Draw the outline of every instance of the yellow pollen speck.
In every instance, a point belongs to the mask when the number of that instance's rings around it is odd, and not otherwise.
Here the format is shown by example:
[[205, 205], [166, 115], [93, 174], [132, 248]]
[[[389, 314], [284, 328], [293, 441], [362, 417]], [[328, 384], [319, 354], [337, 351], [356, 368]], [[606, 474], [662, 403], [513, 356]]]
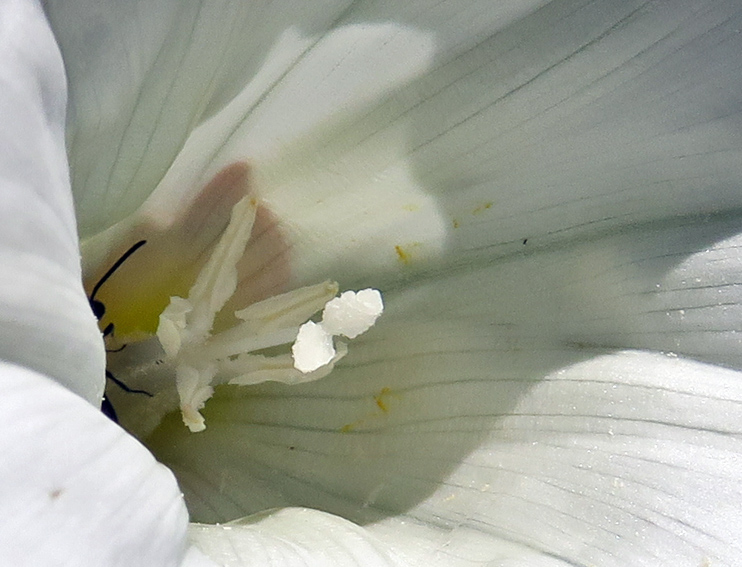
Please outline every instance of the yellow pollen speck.
[[416, 204], [407, 204], [403, 206], [403, 210], [405, 210], [411, 212], [417, 211], [419, 208], [420, 207]]
[[390, 388], [385, 387], [380, 391], [379, 395], [375, 396], [374, 397], [375, 402], [378, 407], [385, 413], [389, 413], [389, 408], [384, 398], [389, 396], [391, 392]]
[[474, 214], [478, 214], [483, 212], [489, 209], [493, 206], [493, 202], [487, 202], [475, 208], [472, 212]]
[[416, 248], [420, 246], [420, 242], [414, 242], [408, 244], [403, 247], [402, 245], [395, 245], [394, 249], [400, 262], [408, 266], [413, 260], [412, 249]]
[[342, 433], [348, 433], [355, 430], [356, 428], [365, 426], [380, 419], [390, 411], [389, 402], [389, 398], [397, 398], [398, 396], [392, 393], [391, 388], [385, 387], [380, 390], [379, 394], [373, 396], [374, 402], [378, 409], [373, 410], [353, 422], [344, 425], [338, 430]]
[[411, 258], [409, 254], [399, 245], [395, 245], [395, 250], [400, 261], [405, 264], [409, 264], [411, 260]]
[[460, 224], [458, 220], [457, 219], [453, 219], [452, 224], [454, 229], [455, 229], [459, 228]]

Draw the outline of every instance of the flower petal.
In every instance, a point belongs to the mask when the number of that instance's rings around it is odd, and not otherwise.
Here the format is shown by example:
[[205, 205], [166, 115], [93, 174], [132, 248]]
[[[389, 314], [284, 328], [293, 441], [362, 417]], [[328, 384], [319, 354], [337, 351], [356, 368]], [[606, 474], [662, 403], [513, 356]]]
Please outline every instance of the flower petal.
[[187, 515], [180, 492], [171, 473], [156, 462], [144, 448], [100, 412], [61, 386], [34, 372], [5, 363], [0, 363], [0, 411], [4, 424], [0, 447], [3, 457], [0, 469], [0, 507], [3, 511], [0, 527], [0, 564], [21, 566], [60, 565], [100, 566], [105, 565], [179, 565], [184, 550]]
[[104, 385], [105, 356], [99, 330], [82, 288], [79, 250], [64, 147], [65, 82], [61, 58], [41, 9], [35, 1], [13, 0], [0, 6], [0, 121], [0, 289], [0, 358], [34, 369], [53, 378], [93, 403], [99, 405]]
[[[480, 71], [454, 85], [477, 102], [421, 133], [416, 154], [419, 167], [441, 197], [443, 207], [458, 223], [454, 248], [465, 256], [508, 254], [518, 250], [523, 239], [536, 246], [622, 226], [683, 215], [738, 209], [741, 205], [739, 187], [742, 144], [739, 125], [742, 103], [738, 53], [742, 46], [738, 31], [742, 16], [737, 2], [680, 2], [671, 6], [658, 2], [606, 2], [591, 3], [553, 2], [542, 12], [470, 55], [473, 64], [488, 55], [499, 70], [478, 87], [475, 83]], [[461, 99], [451, 88], [430, 103], [442, 107], [446, 100]]]
[[[489, 3], [428, 3], [426, 9], [403, 11], [395, 4], [357, 5], [278, 79], [263, 70], [231, 103], [193, 133], [159, 189], [173, 198], [192, 193], [223, 165], [243, 159], [251, 163], [257, 193], [267, 201], [289, 235], [296, 276], [301, 284], [327, 277], [355, 281], [385, 272], [397, 273], [446, 253], [457, 261], [515, 253], [525, 238], [533, 246], [542, 246], [607, 229], [685, 214], [740, 208], [742, 140], [739, 135], [739, 61], [741, 12], [736, 1], [662, 3], [601, 0], [594, 2], [561, 1], [529, 3], [517, 12], [505, 4], [501, 13]], [[293, 44], [286, 35], [277, 40], [271, 59], [277, 60]], [[468, 36], [457, 24], [463, 13], [478, 23]]]
[[[520, 245], [521, 252], [495, 262], [483, 262], [449, 274], [442, 270], [412, 286], [400, 286], [400, 290], [386, 289], [396, 296], [396, 308], [413, 320], [436, 322], [450, 318], [468, 320], [474, 325], [485, 325], [488, 321], [499, 328], [498, 342], [506, 341], [515, 348], [528, 348], [532, 344], [546, 344], [591, 352], [604, 352], [629, 348], [673, 353], [742, 370], [742, 353], [740, 349], [742, 290], [742, 237], [738, 215], [731, 214], [680, 217], [670, 221], [634, 226], [629, 230], [574, 241], [557, 249], [531, 249], [530, 244]], [[432, 307], [440, 311], [436, 316], [423, 314]]]
[[511, 253], [524, 238], [536, 246], [596, 230], [698, 211], [716, 211], [740, 206], [739, 185], [742, 142], [737, 134], [739, 26], [742, 14], [734, 0], [707, 2], [574, 2], [565, 0], [497, 3], [473, 0], [466, 2], [411, 2], [402, 9], [395, 3], [331, 3], [308, 11], [214, 1], [191, 7], [163, 1], [121, 6], [51, 1], [47, 7], [65, 53], [70, 53], [73, 177], [85, 233], [96, 230], [134, 210], [158, 183], [163, 201], [191, 198], [226, 164], [247, 159], [255, 171], [259, 194], [270, 201], [272, 212], [288, 225], [300, 284], [323, 279], [339, 256], [348, 279], [402, 268], [450, 250], [457, 258]]
[[491, 298], [494, 320], [511, 322], [521, 327], [520, 334], [539, 334], [554, 341], [586, 350], [636, 348], [677, 354], [742, 370], [742, 352], [740, 348], [742, 328], [742, 237], [738, 215], [693, 216], [633, 227], [630, 231], [573, 243], [558, 250], [508, 259], [482, 271], [479, 276], [496, 282], [499, 299]]
[[[251, 165], [251, 185], [292, 242], [292, 269], [301, 273], [308, 269], [303, 258], [314, 264], [303, 283], [325, 280], [328, 259], [337, 260], [336, 250], [343, 253], [342, 260], [354, 265], [376, 263], [381, 249], [383, 262], [389, 262], [388, 250], [400, 242], [417, 242], [418, 255], [428, 256], [440, 253], [445, 227], [432, 201], [415, 181], [406, 165], [379, 177], [374, 177], [396, 154], [405, 137], [396, 129], [373, 146], [358, 147], [339, 169], [326, 162], [340, 149], [347, 150], [347, 137], [333, 137], [337, 132], [333, 125], [341, 118], [367, 112], [369, 106], [397, 84], [408, 83], [425, 71], [433, 55], [432, 39], [420, 31], [392, 23], [363, 25], [346, 22], [314, 42], [289, 30], [277, 39], [266, 66], [224, 110], [195, 130], [147, 206], [164, 214], [182, 200], [192, 198], [216, 172], [229, 163], [244, 161]], [[326, 235], [306, 233], [305, 225], [332, 228], [334, 216], [344, 219], [343, 228], [352, 222], [358, 230], [332, 233], [316, 247], [322, 254], [303, 255], [297, 244], [307, 245]], [[298, 46], [307, 52], [284, 63], [290, 69], [276, 75], [275, 66]], [[364, 244], [364, 250], [351, 252], [342, 247], [350, 240]], [[419, 211], [415, 221], [402, 223], [410, 218], [405, 207]], [[378, 218], [389, 218], [383, 222], [393, 236], [379, 230]], [[350, 149], [359, 145], [353, 140]]]
[[[479, 353], [475, 351], [456, 354], [411, 353], [395, 360], [384, 358], [333, 375], [320, 384], [327, 388], [307, 391], [268, 389], [236, 404], [239, 391], [211, 399], [208, 430], [193, 440], [173, 438], [176, 428], [168, 432], [169, 448], [159, 454], [175, 469], [195, 517], [212, 519], [287, 503], [319, 507], [371, 526], [380, 539], [413, 564], [479, 565], [488, 561], [542, 557], [528, 564], [672, 565], [733, 564], [741, 552], [737, 536], [742, 525], [739, 508], [742, 441], [736, 417], [742, 408], [740, 374], [662, 355], [628, 352], [591, 359], [576, 353], [545, 351]], [[494, 356], [500, 360], [495, 376], [489, 367]], [[250, 418], [236, 422], [238, 412]]]
[[[191, 524], [190, 539], [196, 547], [224, 567], [350, 567], [354, 566], [373, 567], [393, 567], [402, 565], [374, 536], [362, 528], [336, 516], [314, 510], [293, 508], [269, 511], [228, 525], [213, 525]], [[187, 560], [184, 567], [192, 567]]]
[[420, 86], [423, 103], [406, 111], [414, 132], [410, 152], [415, 168], [459, 230], [454, 230], [455, 250], [501, 254], [516, 251], [525, 237], [531, 245], [675, 215], [739, 208], [741, 201], [739, 186], [742, 145], [739, 126], [741, 99], [739, 60], [742, 39], [737, 32], [742, 19], [739, 5], [735, 1], [674, 3], [601, 0], [597, 2], [555, 1], [427, 76]]
[[[66, 57], [71, 81], [71, 147], [73, 180], [82, 230], [86, 236], [131, 213], [162, 179], [177, 154], [176, 164], [162, 182], [167, 192], [174, 187], [176, 200], [199, 190], [235, 150], [242, 159], [288, 158], [299, 161], [295, 146], [345, 115], [362, 114], [400, 86], [409, 83], [429, 67], [437, 49], [446, 59], [543, 4], [543, 0], [491, 3], [479, 0], [454, 3], [408, 2], [402, 11], [397, 5], [329, 1], [308, 9], [287, 1], [285, 6], [208, 1], [192, 8], [164, 1], [125, 7], [87, 3], [48, 2], [47, 9]], [[352, 196], [361, 208], [382, 210], [390, 198], [400, 206], [405, 221], [410, 208], [420, 211], [414, 223], [397, 221], [408, 241], [429, 240], [434, 248], [441, 230], [434, 208], [411, 179], [407, 167], [388, 172], [376, 186], [381, 196], [359, 190]], [[383, 148], [391, 140], [395, 149], [405, 142], [396, 128], [378, 144], [375, 162], [385, 167], [390, 153]], [[397, 199], [389, 192], [399, 184], [410, 189]], [[212, 122], [197, 133], [192, 130], [213, 116]], [[307, 164], [289, 165], [293, 172]], [[345, 172], [338, 171], [333, 187]], [[371, 166], [361, 168], [373, 176]]]
[[274, 38], [295, 25], [306, 33], [307, 41], [293, 45], [286, 59], [275, 63], [279, 75], [346, 9], [346, 0], [328, 0], [310, 5], [286, 1], [279, 7], [272, 2], [210, 1], [191, 4], [168, 0], [128, 2], [90, 0], [73, 2], [53, 0], [44, 4], [66, 61], [70, 87], [69, 137], [72, 175], [81, 232], [86, 237], [131, 214], [156, 187], [195, 126], [224, 106], [245, 84], [265, 62]]
[[[487, 544], [486, 535], [519, 544], [544, 556], [536, 564], [556, 565], [657, 566], [736, 565], [742, 552], [737, 535], [742, 524], [742, 514], [739, 509], [742, 440], [738, 420], [742, 402], [739, 373], [650, 353], [625, 352], [576, 363], [552, 372], [517, 401], [507, 415], [495, 419], [499, 426], [480, 447], [473, 451], [424, 503], [407, 513], [418, 522], [436, 523], [442, 532], [429, 558], [447, 558], [446, 564], [476, 565], [499, 556]], [[426, 430], [450, 429], [436, 437], [440, 444], [467, 437], [465, 430], [476, 425], [476, 408], [468, 417], [448, 420]], [[405, 517], [385, 519], [372, 530], [387, 542], [394, 540], [401, 549], [413, 547], [399, 535]], [[425, 477], [410, 481], [424, 484]]]
[[[475, 565], [506, 558], [534, 564], [671, 565], [730, 564], [742, 553], [735, 534], [742, 528], [739, 479], [742, 474], [742, 434], [737, 419], [742, 409], [742, 377], [736, 372], [668, 355], [626, 351], [624, 347], [673, 346], [673, 351], [739, 365], [732, 305], [729, 319], [674, 316], [679, 308], [736, 302], [739, 266], [734, 219], [718, 219], [704, 224], [678, 222], [574, 244], [561, 252], [534, 253], [386, 292], [386, 313], [372, 330], [357, 339], [346, 359], [323, 381], [297, 386], [263, 385], [219, 390], [204, 411], [211, 429], [187, 438], [175, 418], [149, 439], [158, 457], [175, 470], [196, 519], [218, 521], [274, 506], [301, 505], [329, 511], [374, 527], [381, 539], [415, 564]], [[695, 333], [696, 340], [682, 343], [684, 333]]]

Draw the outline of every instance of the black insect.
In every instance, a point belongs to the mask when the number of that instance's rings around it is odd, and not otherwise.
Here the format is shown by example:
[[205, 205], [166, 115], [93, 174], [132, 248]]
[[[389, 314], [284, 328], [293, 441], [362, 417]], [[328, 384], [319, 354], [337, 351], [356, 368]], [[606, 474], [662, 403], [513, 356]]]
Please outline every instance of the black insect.
[[[111, 267], [99, 280], [95, 285], [88, 299], [91, 309], [99, 322], [106, 313], [105, 305], [99, 300], [95, 298], [102, 285], [140, 248], [146, 243], [146, 240], [140, 240], [129, 248]], [[143, 394], [152, 397], [151, 393], [141, 390], [131, 388], [123, 382], [115, 377], [110, 371], [106, 370], [106, 378], [128, 393]], [[109, 399], [104, 395], [101, 406], [102, 412], [115, 422], [118, 422], [117, 415]], [[112, 336], [114, 331], [114, 325], [111, 321], [103, 330], [102, 333], [104, 338]], [[107, 352], [120, 352], [126, 345], [123, 346], [114, 350], [107, 350]]]

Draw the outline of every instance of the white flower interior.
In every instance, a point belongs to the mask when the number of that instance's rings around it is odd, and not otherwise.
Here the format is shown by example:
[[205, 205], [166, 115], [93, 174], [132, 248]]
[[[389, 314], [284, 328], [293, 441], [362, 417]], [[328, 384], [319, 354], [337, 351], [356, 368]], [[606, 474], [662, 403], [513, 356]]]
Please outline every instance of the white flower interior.
[[[254, 384], [270, 380], [293, 384], [315, 380], [327, 375], [348, 350], [340, 340], [335, 345], [335, 337], [341, 335], [351, 339], [368, 330], [383, 311], [382, 295], [376, 290], [347, 291], [337, 298], [338, 284], [330, 281], [302, 288], [264, 300], [234, 313], [241, 322], [226, 331], [211, 334], [215, 318], [237, 289], [237, 263], [242, 257], [251, 234], [258, 204], [253, 197], [245, 197], [234, 206], [229, 224], [190, 290], [187, 298], [171, 297], [170, 303], [160, 315], [157, 336], [165, 356], [158, 363], [174, 369], [177, 391], [184, 423], [194, 432], [205, 430], [205, 421], [200, 411], [218, 384]], [[290, 353], [268, 356], [254, 353], [261, 350], [294, 343]], [[322, 320], [316, 324], [308, 319], [324, 308]]]

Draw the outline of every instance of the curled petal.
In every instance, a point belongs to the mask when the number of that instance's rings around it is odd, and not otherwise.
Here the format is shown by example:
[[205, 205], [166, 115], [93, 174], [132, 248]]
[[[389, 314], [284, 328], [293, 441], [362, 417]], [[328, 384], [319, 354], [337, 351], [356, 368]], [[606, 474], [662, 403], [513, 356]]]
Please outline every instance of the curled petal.
[[[399, 567], [404, 565], [378, 540], [366, 530], [344, 519], [316, 510], [290, 508], [270, 511], [227, 525], [213, 525], [193, 524], [190, 529], [190, 538], [196, 548], [210, 557], [219, 561], [223, 567]], [[187, 561], [184, 567], [195, 567], [201, 564], [194, 561], [193, 566]]]
[[99, 405], [104, 385], [105, 355], [99, 329], [82, 288], [78, 242], [64, 146], [65, 79], [60, 55], [41, 9], [34, 1], [14, 0], [0, 6], [0, 122], [0, 277], [0, 358], [31, 368], [51, 377], [95, 404]]
[[77, 565], [95, 567], [105, 565], [178, 566], [183, 555], [187, 515], [182, 497], [171, 473], [153, 459], [147, 450], [97, 410], [61, 386], [34, 372], [2, 362], [0, 366], [0, 410], [4, 423], [4, 433], [0, 442], [3, 459], [0, 468], [0, 505], [4, 513], [0, 525], [0, 562], [5, 565], [33, 566], [44, 565]]

